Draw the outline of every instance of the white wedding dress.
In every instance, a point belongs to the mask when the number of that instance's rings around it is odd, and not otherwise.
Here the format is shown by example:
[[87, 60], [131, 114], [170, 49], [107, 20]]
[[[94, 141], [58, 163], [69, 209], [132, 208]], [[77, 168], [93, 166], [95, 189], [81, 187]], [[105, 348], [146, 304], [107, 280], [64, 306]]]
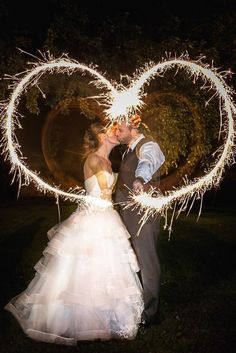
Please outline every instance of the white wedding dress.
[[[137, 273], [139, 269], [135, 255], [129, 241], [130, 236], [122, 222], [116, 210], [112, 207], [112, 203], [107, 201], [108, 207], [88, 209], [77, 209], [71, 216], [48, 231], [49, 240], [42, 257], [34, 267], [36, 271], [35, 275], [26, 290], [10, 300], [5, 309], [11, 312], [19, 322], [26, 335], [34, 339], [58, 344], [75, 345], [78, 340], [106, 340], [114, 338], [127, 339], [134, 339], [137, 333], [143, 307], [142, 288]], [[98, 201], [101, 193], [96, 176], [92, 176], [85, 181], [86, 193], [92, 197], [96, 197]], [[114, 183], [114, 175], [104, 171], [109, 187]]]

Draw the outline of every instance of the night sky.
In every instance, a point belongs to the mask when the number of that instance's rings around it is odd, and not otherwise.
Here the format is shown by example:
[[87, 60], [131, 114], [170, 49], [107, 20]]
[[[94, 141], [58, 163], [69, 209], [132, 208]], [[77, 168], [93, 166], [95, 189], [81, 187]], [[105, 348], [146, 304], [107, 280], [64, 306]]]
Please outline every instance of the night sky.
[[[31, 41], [31, 46], [32, 50], [41, 49], [46, 38], [48, 29], [51, 23], [64, 16], [66, 18], [70, 12], [70, 18], [76, 25], [76, 16], [83, 16], [88, 27], [86, 29], [89, 34], [91, 39], [97, 34], [102, 22], [106, 23], [112, 22], [116, 28], [120, 26], [126, 17], [130, 24], [134, 24], [140, 27], [147, 38], [153, 38], [157, 40], [164, 39], [175, 36], [179, 36], [183, 39], [202, 39], [209, 42], [211, 36], [211, 32], [216, 31], [216, 28], [211, 28], [215, 18], [221, 18], [225, 15], [233, 14], [236, 8], [236, 4], [234, 0], [224, 0], [220, 1], [208, 0], [209, 1], [200, 0], [193, 2], [182, 0], [176, 1], [164, 0], [148, 1], [147, 6], [143, 3], [139, 4], [131, 1], [118, 1], [114, 2], [101, 0], [99, 1], [68, 1], [48, 0], [35, 3], [26, 1], [0, 1], [1, 35], [1, 41], [11, 40], [16, 35], [28, 36]], [[230, 28], [229, 26], [222, 34], [226, 35]], [[78, 17], [78, 25], [82, 24]], [[196, 29], [202, 26], [198, 33]], [[223, 38], [227, 41], [227, 37]]]

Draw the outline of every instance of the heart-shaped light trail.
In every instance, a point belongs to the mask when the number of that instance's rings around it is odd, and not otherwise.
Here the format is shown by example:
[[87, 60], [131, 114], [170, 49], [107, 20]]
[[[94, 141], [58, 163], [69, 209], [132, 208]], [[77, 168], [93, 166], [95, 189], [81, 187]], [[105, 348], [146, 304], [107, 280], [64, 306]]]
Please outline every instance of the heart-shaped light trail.
[[26, 70], [23, 74], [18, 74], [12, 78], [15, 82], [12, 86], [12, 93], [9, 101], [1, 104], [3, 120], [2, 118], [3, 137], [2, 142], [3, 150], [11, 164], [11, 168], [10, 172], [15, 174], [13, 176], [13, 181], [17, 178], [19, 182], [19, 191], [22, 185], [28, 185], [32, 181], [37, 188], [44, 193], [48, 192], [56, 196], [57, 200], [59, 196], [72, 201], [87, 203], [89, 206], [93, 204], [98, 206], [105, 207], [108, 205], [108, 201], [85, 196], [85, 190], [81, 188], [77, 188], [71, 189], [66, 192], [55, 186], [49, 184], [39, 177], [39, 173], [31, 170], [25, 162], [15, 132], [15, 127], [22, 128], [19, 118], [19, 114], [17, 110], [21, 96], [32, 86], [36, 86], [41, 76], [47, 72], [52, 73], [61, 73], [65, 72], [70, 74], [76, 71], [86, 72], [92, 76], [94, 85], [102, 89], [106, 89], [106, 95], [102, 93], [99, 97], [106, 107], [109, 102], [116, 94], [116, 90], [111, 83], [107, 80], [97, 71], [91, 66], [86, 66], [68, 58], [64, 55], [58, 59], [44, 57], [44, 60], [40, 59], [33, 64], [33, 68]]
[[236, 109], [232, 97], [234, 93], [232, 89], [225, 82], [224, 77], [227, 73], [230, 74], [230, 72], [218, 73], [216, 69], [210, 68], [208, 64], [203, 64], [200, 59], [195, 62], [183, 58], [177, 58], [163, 61], [157, 65], [153, 64], [146, 66], [144, 70], [135, 77], [133, 84], [137, 92], [141, 94], [144, 84], [148, 84], [150, 80], [156, 76], [162, 76], [169, 69], [173, 68], [185, 70], [186, 74], [193, 78], [194, 83], [200, 77], [203, 81], [202, 87], [208, 90], [212, 89], [214, 93], [210, 99], [216, 96], [219, 98], [219, 110], [221, 121], [220, 133], [224, 132], [224, 144], [218, 149], [215, 164], [206, 172], [204, 176], [195, 179], [189, 182], [186, 176], [184, 186], [166, 192], [165, 195], [152, 190], [148, 193], [143, 193], [136, 195], [131, 193], [130, 201], [125, 207], [141, 208], [143, 215], [140, 224], [144, 224], [149, 216], [158, 213], [165, 217], [166, 222], [165, 227], [167, 226], [167, 212], [171, 207], [173, 211], [169, 228], [170, 232], [176, 208], [179, 204], [178, 216], [181, 211], [186, 210], [190, 200], [189, 212], [193, 204], [196, 199], [201, 199], [201, 204], [199, 210], [199, 216], [201, 211], [203, 196], [206, 190], [219, 185], [221, 179], [226, 165], [230, 165], [234, 163], [235, 135], [235, 123], [234, 118], [236, 113]]
[[40, 191], [50, 193], [75, 202], [83, 202], [91, 206], [93, 205], [106, 207], [109, 202], [86, 196], [84, 190], [79, 188], [71, 189], [66, 192], [57, 187], [49, 184], [40, 178], [39, 173], [31, 171], [25, 162], [15, 134], [15, 127], [21, 128], [17, 109], [21, 96], [32, 86], [36, 86], [41, 76], [47, 72], [54, 73], [65, 72], [69, 74], [76, 71], [90, 74], [93, 79], [91, 82], [98, 88], [103, 89], [102, 93], [96, 97], [104, 107], [105, 116], [112, 122], [121, 120], [125, 115], [127, 123], [131, 113], [136, 110], [140, 111], [143, 104], [142, 99], [145, 95], [144, 86], [149, 84], [150, 80], [159, 75], [163, 76], [166, 70], [173, 68], [185, 70], [186, 74], [190, 76], [194, 83], [199, 77], [204, 81], [202, 88], [214, 90], [213, 96], [219, 96], [219, 112], [222, 120], [221, 129], [224, 133], [224, 143], [218, 151], [216, 162], [208, 172], [202, 177], [188, 182], [186, 178], [184, 187], [171, 190], [163, 194], [152, 191], [135, 195], [131, 193], [130, 200], [125, 207], [140, 207], [143, 212], [142, 225], [151, 214], [159, 213], [167, 218], [167, 209], [173, 208], [172, 220], [177, 205], [180, 205], [178, 213], [184, 210], [192, 199], [190, 210], [195, 199], [201, 199], [206, 190], [219, 184], [226, 165], [234, 163], [234, 141], [235, 137], [234, 118], [236, 110], [232, 97], [233, 91], [226, 83], [224, 79], [226, 73], [220, 73], [215, 69], [207, 64], [203, 64], [201, 60], [191, 61], [186, 55], [179, 58], [166, 59], [157, 64], [147, 64], [135, 74], [128, 87], [122, 85], [115, 82], [111, 83], [93, 67], [84, 65], [64, 55], [58, 59], [44, 57], [33, 64], [32, 68], [14, 77], [15, 81], [11, 88], [12, 92], [9, 101], [1, 103], [2, 108], [3, 150], [11, 164], [11, 170], [14, 174], [13, 181], [17, 175], [19, 182], [19, 188], [24, 184], [28, 185], [32, 181]]

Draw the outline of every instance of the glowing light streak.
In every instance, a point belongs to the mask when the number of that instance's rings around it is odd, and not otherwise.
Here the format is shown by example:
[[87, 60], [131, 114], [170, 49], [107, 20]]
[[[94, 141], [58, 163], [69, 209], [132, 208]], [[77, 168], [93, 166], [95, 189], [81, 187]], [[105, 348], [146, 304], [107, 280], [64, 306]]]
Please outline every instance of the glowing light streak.
[[144, 213], [142, 220], [142, 225], [150, 215], [157, 213], [167, 217], [167, 210], [172, 208], [174, 213], [178, 204], [180, 208], [178, 214], [187, 208], [191, 199], [190, 210], [195, 199], [201, 199], [206, 190], [219, 184], [226, 165], [234, 163], [235, 131], [234, 117], [236, 110], [232, 97], [234, 93], [224, 80], [227, 72], [220, 73], [214, 68], [202, 63], [202, 59], [191, 61], [186, 54], [178, 58], [168, 58], [157, 64], [151, 63], [145, 65], [143, 69], [137, 71], [127, 88], [115, 82], [111, 83], [92, 67], [81, 64], [64, 55], [58, 59], [44, 57], [35, 63], [31, 63], [33, 67], [20, 74], [15, 75], [11, 96], [8, 102], [2, 102], [2, 126], [4, 131], [2, 143], [3, 150], [11, 164], [11, 171], [14, 175], [13, 180], [18, 177], [20, 189], [22, 183], [21, 178], [23, 177], [23, 183], [27, 185], [32, 181], [40, 191], [53, 193], [56, 197], [60, 196], [65, 199], [103, 207], [107, 207], [111, 203], [105, 200], [98, 200], [85, 195], [85, 190], [79, 188], [69, 189], [67, 193], [56, 186], [52, 186], [40, 178], [39, 173], [31, 171], [25, 162], [15, 134], [15, 127], [21, 128], [20, 114], [16, 111], [21, 97], [31, 86], [36, 86], [43, 73], [65, 73], [70, 74], [78, 70], [83, 74], [87, 73], [91, 75], [93, 79], [92, 83], [98, 88], [103, 90], [102, 94], [90, 98], [98, 99], [99, 104], [104, 105], [104, 113], [110, 122], [119, 121], [125, 117], [127, 123], [132, 112], [142, 109], [145, 94], [144, 87], [156, 76], [163, 76], [168, 69], [183, 69], [195, 83], [200, 77], [203, 81], [202, 89], [214, 90], [214, 93], [207, 103], [216, 95], [219, 99], [219, 110], [221, 122], [220, 133], [224, 132], [224, 142], [217, 153], [217, 160], [210, 170], [202, 177], [191, 181], [185, 180], [185, 185], [179, 188], [168, 191], [164, 195], [155, 190], [137, 195], [131, 193], [130, 200], [124, 207], [139, 207]]
[[[138, 207], [144, 212], [141, 224], [145, 222], [149, 216], [159, 213], [167, 218], [167, 210], [173, 207], [173, 214], [175, 213], [176, 205], [180, 205], [179, 213], [187, 208], [189, 201], [193, 199], [191, 206], [196, 199], [201, 199], [201, 206], [203, 195], [207, 189], [218, 186], [223, 174], [226, 165], [234, 164], [235, 132], [235, 124], [234, 120], [236, 109], [232, 98], [233, 92], [223, 79], [223, 76], [214, 69], [209, 69], [209, 65], [203, 65], [200, 60], [198, 63], [182, 59], [175, 59], [164, 61], [156, 65], [153, 65], [148, 68], [136, 78], [136, 87], [140, 93], [144, 84], [147, 84], [156, 74], [160, 75], [162, 72], [175, 67], [184, 69], [187, 73], [191, 75], [195, 81], [199, 78], [203, 79], [204, 83], [202, 87], [216, 91], [206, 104], [216, 95], [219, 99], [219, 106], [221, 121], [221, 126], [220, 131], [225, 133], [224, 144], [218, 149], [218, 159], [214, 166], [202, 177], [191, 181], [192, 182], [185, 181], [185, 185], [179, 188], [168, 191], [163, 195], [159, 192], [158, 196], [156, 191], [152, 190], [147, 193], [142, 193], [138, 195], [131, 193], [130, 201], [125, 207], [127, 208], [132, 207], [136, 208]], [[209, 80], [210, 86], [205, 86]], [[170, 231], [172, 223], [173, 216], [169, 228]], [[225, 119], [224, 125], [222, 121], [223, 116]]]
[[[20, 75], [15, 76], [16, 83], [13, 87], [13, 91], [8, 103], [4, 102], [1, 106], [3, 112], [2, 127], [4, 131], [2, 142], [3, 150], [11, 164], [11, 172], [14, 172], [13, 181], [18, 177], [19, 185], [19, 191], [22, 185], [29, 185], [30, 181], [33, 181], [35, 185], [40, 191], [52, 193], [56, 196], [59, 195], [65, 199], [69, 199], [72, 201], [80, 201], [87, 204], [92, 204], [103, 207], [111, 204], [107, 201], [85, 196], [85, 190], [81, 189], [77, 187], [66, 192], [58, 188], [60, 187], [50, 185], [39, 177], [39, 173], [31, 171], [24, 161], [25, 158], [22, 156], [21, 147], [18, 142], [15, 133], [15, 126], [22, 128], [18, 118], [17, 106], [23, 93], [25, 93], [30, 86], [38, 85], [37, 83], [42, 74], [48, 71], [52, 73], [53, 71], [62, 72], [74, 72], [75, 70], [86, 71], [94, 77], [96, 81], [92, 81], [98, 88], [106, 88], [108, 92], [105, 96], [101, 94], [99, 98], [109, 100], [109, 96], [110, 92], [115, 94], [115, 89], [108, 80], [107, 80], [93, 68], [81, 64], [75, 61], [71, 61], [66, 57], [62, 57], [59, 59], [52, 59], [46, 62], [42, 62], [42, 60], [34, 64], [33, 70], [26, 70], [22, 79], [19, 79]], [[24, 177], [24, 181], [22, 184], [22, 175]]]

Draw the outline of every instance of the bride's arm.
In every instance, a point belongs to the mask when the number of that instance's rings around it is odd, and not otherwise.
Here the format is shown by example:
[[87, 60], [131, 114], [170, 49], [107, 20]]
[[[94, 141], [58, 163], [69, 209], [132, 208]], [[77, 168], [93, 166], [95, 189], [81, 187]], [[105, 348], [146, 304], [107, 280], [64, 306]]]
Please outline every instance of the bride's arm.
[[91, 155], [88, 160], [88, 164], [93, 173], [96, 177], [100, 188], [101, 190], [101, 198], [109, 200], [111, 200], [112, 190], [112, 189], [108, 187], [107, 180], [105, 173], [104, 174], [105, 169], [99, 157], [94, 155]]
[[98, 171], [95, 175], [98, 181], [99, 186], [101, 190], [101, 198], [104, 199], [111, 200], [112, 193], [112, 189], [108, 187], [106, 176], [104, 172], [104, 170], [100, 170], [102, 171]]

